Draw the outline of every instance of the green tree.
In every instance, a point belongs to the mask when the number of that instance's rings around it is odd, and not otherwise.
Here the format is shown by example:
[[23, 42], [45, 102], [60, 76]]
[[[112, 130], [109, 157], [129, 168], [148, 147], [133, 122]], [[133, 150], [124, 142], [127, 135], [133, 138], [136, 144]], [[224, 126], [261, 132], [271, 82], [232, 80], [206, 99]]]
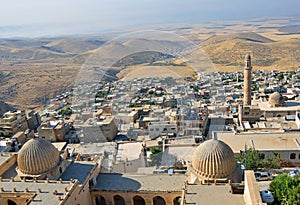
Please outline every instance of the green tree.
[[247, 152], [242, 152], [236, 156], [236, 159], [239, 161], [244, 163], [246, 169], [249, 170], [255, 170], [256, 172], [257, 168], [258, 168], [263, 166], [264, 162], [259, 156], [259, 152], [256, 150], [252, 148], [250, 148], [245, 151]]
[[69, 116], [72, 114], [72, 110], [69, 108], [65, 108], [67, 109], [63, 109], [57, 114], [59, 114], [63, 116], [66, 116], [64, 115]]
[[283, 74], [282, 73], [277, 76], [277, 80], [280, 81], [284, 78]]
[[237, 85], [233, 87], [236, 89], [242, 89], [242, 85]]
[[281, 163], [282, 161], [279, 155], [276, 155], [274, 152], [273, 155], [268, 157], [264, 164], [264, 167], [269, 168], [277, 169], [281, 167]]
[[159, 166], [161, 165], [162, 157], [163, 151], [162, 153], [162, 148], [160, 147], [156, 148], [151, 148], [150, 151], [151, 151], [150, 158], [151, 159], [150, 166], [155, 166], [155, 165]]
[[276, 176], [274, 180], [270, 183], [270, 189], [274, 194], [275, 203], [277, 204], [284, 205], [295, 205], [300, 204], [300, 179], [298, 175], [291, 177], [286, 174], [281, 174], [277, 176]]
[[204, 103], [206, 104], [210, 104], [212, 102], [209, 100], [205, 100]]

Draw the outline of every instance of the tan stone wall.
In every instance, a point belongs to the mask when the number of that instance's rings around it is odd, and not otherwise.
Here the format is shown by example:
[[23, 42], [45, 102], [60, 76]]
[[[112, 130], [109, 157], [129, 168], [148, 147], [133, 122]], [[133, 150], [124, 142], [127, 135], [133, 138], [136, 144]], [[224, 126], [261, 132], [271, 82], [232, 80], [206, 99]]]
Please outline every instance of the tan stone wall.
[[114, 191], [92, 191], [91, 193], [93, 200], [93, 205], [96, 205], [96, 197], [98, 196], [102, 196], [105, 198], [106, 204], [110, 204], [114, 205], [114, 196], [118, 196], [117, 195], [121, 196], [125, 200], [125, 204], [128, 205], [133, 205], [133, 199], [135, 196], [139, 196], [143, 198], [145, 200], [145, 204], [148, 205], [154, 205], [153, 200], [154, 197], [158, 196], [162, 197], [165, 201], [167, 205], [173, 205], [173, 201], [176, 197], [180, 197], [182, 196], [182, 192], [181, 191], [171, 192], [149, 192], [151, 191], [145, 192], [134, 192]]
[[56, 140], [55, 137], [54, 129], [46, 128], [44, 128], [40, 126], [38, 129], [39, 137], [44, 138], [47, 140], [51, 141], [55, 141]]
[[262, 203], [262, 199], [261, 199], [258, 187], [258, 185], [255, 178], [254, 173], [252, 170], [248, 170], [250, 171], [245, 171], [245, 181], [244, 196], [245, 204], [248, 205], [252, 205], [257, 204], [262, 205], [266, 205], [268, 204]]
[[[21, 131], [26, 131], [28, 129], [28, 125], [25, 116], [22, 116], [18, 119], [13, 120], [15, 121], [9, 122], [4, 122], [2, 119], [0, 122], [0, 127], [2, 127], [2, 132], [1, 130], [0, 134], [3, 134], [5, 136], [12, 136], [18, 132]], [[4, 128], [6, 127], [11, 127], [9, 128]]]
[[12, 138], [17, 140], [18, 143], [23, 144], [25, 142], [26, 136], [24, 132], [17, 132]]
[[12, 154], [11, 156], [0, 165], [0, 176], [1, 176], [11, 167], [17, 162], [17, 156], [16, 154]]
[[24, 205], [33, 198], [35, 194], [31, 193], [21, 193], [23, 194], [15, 193], [1, 193], [0, 196], [0, 204], [2, 205], [6, 205], [8, 204], [8, 200], [11, 200], [11, 202], [15, 202], [18, 205]]
[[102, 131], [104, 136], [109, 140], [111, 140], [116, 136], [117, 132], [117, 128], [115, 123], [113, 119], [111, 122], [107, 124], [102, 124], [104, 125], [100, 126], [101, 131]]
[[282, 116], [280, 117], [287, 115], [295, 115], [297, 110], [288, 110], [290, 111], [286, 110], [282, 109], [283, 110], [265, 110], [264, 112], [264, 116], [267, 117], [277, 117]]
[[96, 179], [99, 174], [101, 169], [102, 159], [103, 158], [101, 158], [90, 173], [82, 185], [76, 186], [76, 187], [72, 193], [71, 193], [69, 198], [62, 204], [67, 205], [74, 205], [78, 204], [85, 205], [93, 205], [93, 199], [90, 193], [90, 180]]
[[[257, 150], [260, 152], [258, 153], [262, 153], [266, 155], [265, 156], [264, 160], [266, 160], [270, 157], [274, 157], [274, 153], [278, 153], [280, 156], [280, 158], [291, 162], [295, 164], [296, 165], [300, 165], [300, 150], [285, 150], [287, 151], [282, 150], [276, 151], [277, 150], [267, 151]], [[296, 156], [295, 157], [295, 159], [291, 159], [290, 156], [293, 152]]]
[[84, 186], [80, 185], [76, 186], [74, 190], [70, 193], [69, 198], [62, 203], [60, 204], [67, 205], [75, 205], [79, 204], [86, 205], [91, 205], [93, 204], [91, 196], [89, 190], [88, 184]]

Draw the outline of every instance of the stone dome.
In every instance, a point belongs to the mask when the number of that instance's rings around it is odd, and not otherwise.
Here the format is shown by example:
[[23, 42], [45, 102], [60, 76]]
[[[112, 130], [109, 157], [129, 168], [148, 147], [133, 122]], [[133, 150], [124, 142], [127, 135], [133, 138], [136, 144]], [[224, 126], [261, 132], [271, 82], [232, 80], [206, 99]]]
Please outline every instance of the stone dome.
[[269, 97], [269, 102], [271, 106], [275, 107], [279, 106], [283, 106], [285, 99], [280, 93], [276, 92], [272, 93]]
[[48, 141], [44, 139], [40, 138], [34, 138], [25, 143], [19, 152], [18, 155], [17, 161], [18, 165], [18, 170], [24, 174], [31, 175], [38, 175], [46, 172], [52, 169], [57, 165], [58, 165], [60, 159], [58, 150]]
[[208, 140], [199, 145], [195, 151], [193, 157], [192, 162], [192, 166], [197, 175], [204, 178], [209, 179], [217, 179], [226, 178], [234, 172], [236, 168], [236, 163], [232, 149], [225, 143], [221, 141], [217, 140]]

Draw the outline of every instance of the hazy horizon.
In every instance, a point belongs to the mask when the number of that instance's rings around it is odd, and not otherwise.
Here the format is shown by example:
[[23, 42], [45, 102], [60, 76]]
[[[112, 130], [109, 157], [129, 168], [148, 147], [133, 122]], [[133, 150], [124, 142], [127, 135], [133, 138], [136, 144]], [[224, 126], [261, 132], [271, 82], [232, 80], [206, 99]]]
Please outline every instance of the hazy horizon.
[[246, 20], [259, 18], [278, 17], [299, 17], [300, 1], [294, 0], [263, 0], [242, 1], [234, 0], [229, 1], [215, 0], [196, 0], [178, 1], [166, 0], [162, 1], [154, 0], [133, 0], [129, 1], [119, 0], [104, 0], [100, 1], [92, 0], [83, 1], [77, 0], [66, 0], [60, 1], [56, 0], [48, 1], [42, 1], [26, 0], [22, 2], [15, 0], [3, 2], [0, 8], [1, 17], [0, 20], [0, 37], [6, 37], [15, 36], [26, 37], [60, 35], [69, 35], [101, 32], [108, 30], [128, 29], [138, 27], [166, 24], [197, 24], [215, 21]]

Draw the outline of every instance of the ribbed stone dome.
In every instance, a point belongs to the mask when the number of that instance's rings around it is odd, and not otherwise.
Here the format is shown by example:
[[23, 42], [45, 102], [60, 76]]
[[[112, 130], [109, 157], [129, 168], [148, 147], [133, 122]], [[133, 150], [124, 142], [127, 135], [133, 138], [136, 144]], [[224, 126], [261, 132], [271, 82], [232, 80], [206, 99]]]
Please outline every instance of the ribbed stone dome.
[[282, 106], [284, 103], [285, 99], [280, 93], [276, 92], [275, 92], [271, 94], [269, 98], [269, 103], [272, 104], [270, 105], [274, 107], [278, 106]]
[[59, 162], [59, 153], [57, 149], [48, 141], [44, 139], [40, 138], [34, 138], [25, 143], [19, 152], [17, 160], [18, 166], [19, 172], [20, 170], [23, 174], [34, 175], [38, 175], [46, 172], [50, 170], [56, 166]]
[[236, 167], [236, 163], [232, 149], [225, 143], [221, 141], [217, 140], [208, 140], [198, 146], [199, 147], [195, 150], [192, 162], [192, 166], [195, 172], [200, 176], [209, 179], [216, 179], [225, 178], [229, 176], [229, 175], [233, 173]]

